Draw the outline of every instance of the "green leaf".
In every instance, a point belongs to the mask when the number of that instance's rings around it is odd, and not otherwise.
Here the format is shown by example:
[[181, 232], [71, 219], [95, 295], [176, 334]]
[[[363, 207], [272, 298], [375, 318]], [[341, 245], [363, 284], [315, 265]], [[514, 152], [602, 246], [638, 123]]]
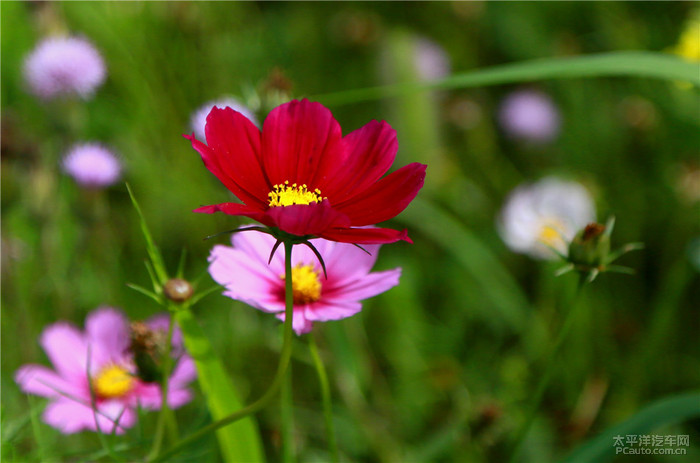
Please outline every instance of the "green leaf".
[[503, 65], [456, 74], [444, 79], [427, 82], [414, 82], [344, 91], [312, 96], [311, 99], [331, 106], [392, 97], [418, 91], [434, 89], [453, 89], [554, 79], [617, 76], [625, 76], [651, 78], [674, 81], [686, 81], [700, 87], [700, 65], [666, 53], [640, 51], [623, 51], [600, 54], [568, 57], [539, 59]]
[[423, 199], [415, 198], [408, 209], [402, 213], [401, 220], [430, 237], [448, 253], [452, 255], [481, 287], [501, 316], [516, 333], [530, 326], [526, 322], [529, 303], [517, 282], [478, 236], [473, 233], [447, 212]]
[[[189, 309], [182, 307], [175, 314], [175, 318], [181, 328], [185, 345], [196, 364], [199, 384], [206, 397], [209, 410], [214, 420], [219, 420], [242, 408], [238, 395], [232, 384], [222, 363], [213, 350], [211, 345]], [[224, 461], [231, 462], [264, 462], [264, 455], [260, 435], [253, 417], [247, 417], [236, 422], [223, 427], [216, 431], [217, 436], [222, 452]]]
[[682, 422], [691, 418], [700, 417], [700, 391], [666, 398], [653, 403], [618, 425], [611, 427], [578, 448], [562, 461], [566, 463], [598, 463], [612, 459], [615, 455], [614, 437], [619, 436], [647, 434], [657, 428]]
[[136, 210], [139, 217], [142, 232], [146, 241], [147, 251], [153, 267], [161, 285], [165, 284], [168, 279], [167, 272], [161, 255], [153, 240], [140, 207], [128, 183], [127, 182], [126, 187], [134, 207]]

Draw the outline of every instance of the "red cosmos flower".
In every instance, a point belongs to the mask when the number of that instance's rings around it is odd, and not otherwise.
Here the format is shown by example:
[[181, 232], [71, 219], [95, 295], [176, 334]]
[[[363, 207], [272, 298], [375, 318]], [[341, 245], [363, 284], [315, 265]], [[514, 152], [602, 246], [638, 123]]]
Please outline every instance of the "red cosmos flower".
[[333, 241], [364, 244], [380, 244], [403, 240], [411, 242], [406, 232], [383, 228], [360, 228], [393, 218], [407, 207], [423, 185], [427, 165], [412, 163], [382, 178], [393, 162], [398, 148], [395, 131], [385, 122], [372, 121], [363, 127], [343, 137], [340, 126], [329, 110], [320, 104], [303, 99], [291, 101], [272, 110], [264, 122], [262, 132], [242, 114], [230, 108], [213, 108], [208, 116], [205, 130], [207, 145], [193, 137], [185, 135], [202, 157], [205, 165], [242, 203], [225, 203], [200, 207], [193, 212], [210, 213], [218, 212], [249, 217], [269, 227], [275, 227], [291, 235], [320, 237]]

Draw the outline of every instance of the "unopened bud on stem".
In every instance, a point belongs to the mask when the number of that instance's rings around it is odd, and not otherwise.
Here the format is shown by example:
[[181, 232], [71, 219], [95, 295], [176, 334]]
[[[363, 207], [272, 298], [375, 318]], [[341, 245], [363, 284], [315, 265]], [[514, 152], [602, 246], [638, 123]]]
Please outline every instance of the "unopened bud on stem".
[[177, 303], [181, 303], [190, 299], [193, 293], [193, 287], [188, 281], [178, 278], [174, 278], [167, 281], [163, 288], [164, 293], [167, 298]]

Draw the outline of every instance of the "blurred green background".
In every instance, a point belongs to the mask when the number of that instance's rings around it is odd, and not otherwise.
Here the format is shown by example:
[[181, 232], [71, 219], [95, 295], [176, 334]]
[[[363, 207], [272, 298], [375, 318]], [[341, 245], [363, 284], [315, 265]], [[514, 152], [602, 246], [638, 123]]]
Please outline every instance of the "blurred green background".
[[[585, 290], [578, 319], [557, 360], [554, 376], [525, 445], [525, 461], [554, 461], [581, 443], [661, 397], [697, 389], [700, 382], [700, 257], [700, 102], [697, 89], [679, 83], [630, 77], [556, 80], [458, 90], [413, 92], [404, 96], [329, 106], [347, 134], [373, 119], [385, 119], [398, 131], [399, 151], [395, 167], [418, 161], [429, 165], [426, 184], [417, 201], [389, 225], [408, 228], [415, 244], [398, 243], [382, 248], [376, 269], [403, 267], [401, 285], [365, 303], [362, 313], [351, 319], [314, 326], [331, 376], [339, 444], [344, 461], [382, 462], [504, 462], [544, 366], [541, 359], [556, 335], [575, 285], [575, 276], [552, 277], [559, 264], [538, 262], [507, 250], [494, 226], [504, 198], [517, 185], [552, 173], [580, 181], [595, 195], [599, 220], [616, 215], [615, 244], [642, 240], [647, 247], [620, 260], [638, 271], [636, 276], [605, 274]], [[80, 461], [101, 448], [93, 434], [64, 436], [42, 423], [32, 428], [31, 415], [41, 412], [43, 401], [25, 397], [13, 381], [13, 373], [23, 363], [47, 363], [36, 339], [45, 325], [65, 318], [81, 326], [86, 314], [102, 304], [123, 308], [132, 318], [147, 318], [159, 308], [125, 284], [148, 285], [145, 244], [123, 182], [103, 191], [84, 191], [60, 170], [59, 161], [74, 141], [100, 141], [120, 154], [128, 180], [170, 268], [174, 270], [182, 249], [187, 248], [186, 274], [193, 278], [206, 272], [208, 250], [227, 237], [204, 242], [203, 237], [240, 224], [229, 216], [192, 214], [192, 208], [232, 199], [181, 135], [190, 132], [189, 115], [205, 102], [230, 94], [258, 110], [259, 120], [281, 98], [315, 95], [416, 79], [412, 57], [421, 36], [443, 47], [455, 73], [530, 59], [625, 50], [667, 51], [675, 46], [696, 3], [688, 2], [379, 2], [375, 3], [217, 2], [2, 2], [2, 457], [7, 461]], [[214, 293], [194, 309], [247, 403], [259, 397], [274, 374], [281, 338], [277, 319]], [[105, 58], [109, 78], [91, 100], [43, 103], [28, 92], [22, 78], [22, 61], [41, 38], [60, 32], [89, 37]], [[530, 87], [551, 95], [562, 115], [561, 134], [551, 143], [532, 145], [506, 137], [497, 120], [498, 105], [509, 92]], [[294, 441], [299, 462], [328, 459], [317, 380], [306, 345], [299, 340], [293, 359]], [[620, 457], [619, 461], [699, 461], [700, 421], [655, 430], [660, 434], [691, 434], [688, 456]], [[279, 408], [273, 405], [257, 415], [269, 461], [280, 460]], [[184, 431], [193, 431], [210, 420], [202, 396], [176, 412]], [[213, 437], [182, 461], [218, 461]], [[206, 273], [200, 287], [214, 285]], [[150, 416], [143, 428], [152, 428], [156, 416]]]

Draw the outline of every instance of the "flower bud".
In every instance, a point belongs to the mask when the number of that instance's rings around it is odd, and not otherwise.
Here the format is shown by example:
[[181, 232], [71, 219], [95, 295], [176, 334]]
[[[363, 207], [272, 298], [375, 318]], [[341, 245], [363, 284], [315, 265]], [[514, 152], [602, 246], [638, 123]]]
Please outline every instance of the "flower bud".
[[610, 250], [610, 238], [609, 233], [605, 233], [607, 226], [596, 223], [591, 223], [576, 234], [569, 246], [569, 261], [575, 265], [586, 268], [601, 268], [606, 264], [606, 260]]
[[189, 299], [193, 293], [193, 287], [188, 281], [178, 278], [174, 278], [167, 281], [163, 288], [166, 297], [174, 302], [181, 303]]

